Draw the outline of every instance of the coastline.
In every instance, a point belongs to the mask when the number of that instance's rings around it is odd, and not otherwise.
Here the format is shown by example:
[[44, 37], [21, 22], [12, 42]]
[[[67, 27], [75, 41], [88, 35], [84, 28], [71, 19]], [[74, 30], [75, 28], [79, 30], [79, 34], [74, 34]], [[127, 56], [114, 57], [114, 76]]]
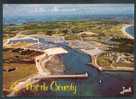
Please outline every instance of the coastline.
[[134, 39], [134, 37], [127, 32], [126, 33], [126, 28], [131, 27], [129, 26], [134, 26], [129, 24], [124, 24], [121, 30], [124, 35], [131, 39]]

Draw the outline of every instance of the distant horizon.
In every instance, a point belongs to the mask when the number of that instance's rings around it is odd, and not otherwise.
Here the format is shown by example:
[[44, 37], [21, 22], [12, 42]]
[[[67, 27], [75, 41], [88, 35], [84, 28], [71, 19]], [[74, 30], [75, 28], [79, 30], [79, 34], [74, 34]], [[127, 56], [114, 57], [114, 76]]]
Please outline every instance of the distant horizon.
[[[134, 17], [134, 4], [4, 4], [3, 7], [3, 15], [4, 23], [11, 23], [14, 21], [18, 23], [19, 22], [36, 21], [42, 21], [40, 20], [49, 21], [64, 20], [68, 20], [82, 19], [93, 19], [94, 16], [94, 19], [97, 15], [98, 17], [98, 19], [104, 16], [104, 18], [109, 18], [119, 16], [129, 17]], [[109, 16], [111, 17], [108, 17]]]

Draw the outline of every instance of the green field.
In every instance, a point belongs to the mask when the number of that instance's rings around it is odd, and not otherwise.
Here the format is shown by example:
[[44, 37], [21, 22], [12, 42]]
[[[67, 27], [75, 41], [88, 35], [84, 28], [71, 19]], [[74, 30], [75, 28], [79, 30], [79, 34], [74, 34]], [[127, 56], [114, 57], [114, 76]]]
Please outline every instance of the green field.
[[79, 39], [76, 35], [81, 32], [88, 31], [90, 31], [96, 33], [100, 36], [104, 36], [105, 37], [109, 36], [122, 37], [122, 33], [120, 29], [122, 28], [122, 22], [114, 21], [108, 21], [104, 20], [106, 21], [74, 21], [54, 22], [38, 23], [31, 23], [20, 25], [6, 26], [5, 25], [3, 30], [4, 32], [4, 38], [9, 38], [15, 36], [18, 32], [22, 31], [23, 34], [28, 34], [26, 35], [35, 34], [43, 34], [51, 36], [54, 35], [60, 35], [65, 36], [66, 39]]

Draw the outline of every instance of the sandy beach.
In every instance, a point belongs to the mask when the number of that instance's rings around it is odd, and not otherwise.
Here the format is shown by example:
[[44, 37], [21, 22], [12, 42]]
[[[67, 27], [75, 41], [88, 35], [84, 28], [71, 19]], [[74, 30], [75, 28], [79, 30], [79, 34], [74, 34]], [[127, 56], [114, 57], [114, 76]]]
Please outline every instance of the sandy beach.
[[130, 35], [130, 34], [126, 32], [126, 28], [131, 27], [129, 26], [133, 26], [129, 24], [124, 24], [121, 31], [125, 34], [124, 35], [128, 37], [129, 38], [134, 39], [134, 37]]

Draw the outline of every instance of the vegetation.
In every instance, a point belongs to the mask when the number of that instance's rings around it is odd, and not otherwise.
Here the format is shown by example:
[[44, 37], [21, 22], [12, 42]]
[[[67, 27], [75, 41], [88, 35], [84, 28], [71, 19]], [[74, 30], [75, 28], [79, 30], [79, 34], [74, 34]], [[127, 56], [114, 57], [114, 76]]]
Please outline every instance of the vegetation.
[[[107, 68], [118, 67], [132, 67], [133, 65], [133, 60], [134, 62], [133, 57], [131, 54], [125, 53], [110, 52], [106, 52], [102, 54], [97, 58], [97, 61], [98, 65], [103, 66], [101, 67], [106, 68], [109, 69]], [[119, 58], [120, 57], [120, 60], [118, 60]], [[120, 56], [122, 55], [123, 55], [125, 56]], [[128, 55], [125, 55], [126, 54]]]
[[[18, 48], [18, 47], [27, 47], [32, 45], [32, 43], [26, 43], [26, 42], [17, 42], [16, 44], [13, 45], [8, 45], [7, 47], [10, 48], [11, 47], [11, 48]], [[6, 46], [5, 47], [6, 47]]]
[[[106, 67], [107, 68], [111, 68], [113, 66], [127, 66], [125, 67], [129, 66], [127, 67], [133, 66], [133, 57], [132, 53], [133, 53], [134, 48], [133, 44], [134, 46], [134, 40], [126, 38], [114, 37], [110, 40], [117, 43], [113, 44], [115, 45], [110, 45], [108, 50], [106, 50], [106, 52], [100, 55], [97, 60], [98, 60], [98, 64], [104, 67], [105, 65]], [[118, 57], [121, 57], [121, 55], [124, 55], [125, 58], [123, 58], [124, 60], [120, 62], [116, 62], [116, 59], [117, 61]], [[125, 64], [125, 60], [129, 62], [127, 62]]]
[[80, 36], [72, 34], [67, 35], [65, 36], [65, 40], [79, 40], [80, 38]]
[[[110, 50], [111, 51], [119, 52], [130, 53], [132, 54], [134, 49], [134, 45], [133, 47], [134, 43], [134, 40], [126, 38], [113, 38], [112, 40], [115, 42], [120, 42], [118, 44], [113, 46]], [[125, 45], [125, 46], [124, 47], [124, 45]]]
[[[59, 36], [63, 36], [67, 40], [81, 40], [81, 39], [87, 42], [88, 41], [91, 45], [91, 41], [94, 41], [105, 46], [109, 49], [104, 51], [106, 52], [104, 53], [99, 56], [98, 55], [97, 64], [107, 68], [111, 68], [113, 66], [132, 66], [133, 60], [132, 56], [134, 40], [128, 39], [124, 36], [121, 30], [123, 22], [111, 21], [68, 21], [60, 22], [56, 22], [36, 23], [31, 23], [19, 25], [6, 26], [5, 25], [3, 29], [4, 33], [4, 40], [15, 36], [18, 34], [22, 34], [18, 37], [22, 37], [39, 34], [40, 35]], [[3, 82], [4, 84], [4, 88], [9, 89], [10, 85], [14, 82], [37, 72], [36, 69], [34, 61], [34, 57], [42, 53], [28, 50], [25, 51], [21, 49], [15, 49], [18, 47], [23, 46], [25, 47], [31, 45], [31, 43], [17, 43], [13, 45], [15, 46], [10, 46], [13, 48], [4, 48], [4, 66], [3, 70], [4, 74], [3, 76], [4, 80]], [[126, 60], [128, 60], [132, 63], [122, 62], [116, 62], [117, 59], [119, 55], [125, 55]], [[9, 72], [8, 71], [8, 70], [13, 68], [16, 70]], [[79, 34], [82, 32], [88, 32], [88, 35], [87, 33]], [[108, 40], [106, 40], [110, 38], [112, 39]], [[109, 42], [113, 42], [113, 44], [111, 43]]]
[[[34, 60], [34, 57], [42, 53], [38, 52], [32, 51], [25, 51], [21, 49], [17, 48], [19, 49], [6, 48], [5, 50], [4, 48], [3, 56], [4, 54], [3, 58], [4, 56], [3, 72], [3, 85], [4, 89], [9, 89], [12, 84], [16, 81], [24, 78], [33, 74], [37, 73], [37, 71]], [[14, 71], [10, 71], [10, 70], [14, 68]]]
[[[85, 31], [90, 31], [96, 33], [101, 36], [102, 34], [106, 36], [113, 36], [122, 37], [122, 33], [121, 30], [122, 24], [121, 22], [111, 21], [67, 21], [61, 22], [57, 21], [59, 22], [54, 22], [38, 23], [33, 23], [25, 24], [18, 26], [19, 25], [11, 26], [5, 26], [3, 30], [4, 32], [4, 38], [12, 37], [16, 35], [17, 34], [21, 31], [22, 34], [29, 34], [27, 35], [36, 34], [40, 34], [51, 35], [49, 36], [53, 35], [57, 35], [55, 34], [62, 35], [68, 35], [67, 37], [71, 36], [71, 35], [79, 33]], [[76, 38], [78, 38], [77, 36]]]

